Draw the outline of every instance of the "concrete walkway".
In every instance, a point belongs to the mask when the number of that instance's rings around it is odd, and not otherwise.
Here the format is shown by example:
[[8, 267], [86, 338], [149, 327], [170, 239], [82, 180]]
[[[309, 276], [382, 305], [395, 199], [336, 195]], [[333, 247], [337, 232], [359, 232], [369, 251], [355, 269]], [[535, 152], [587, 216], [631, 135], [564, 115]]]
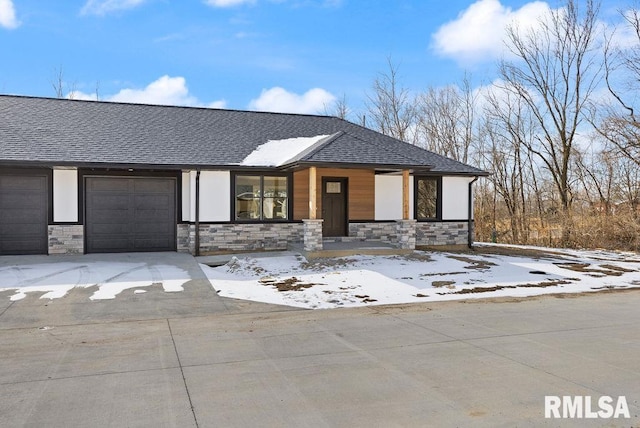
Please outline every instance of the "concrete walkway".
[[[191, 256], [162, 254], [163, 263], [175, 263], [188, 270], [192, 279], [181, 293], [166, 293], [159, 289], [140, 295], [127, 292], [110, 301], [89, 301], [87, 290], [75, 290], [63, 299], [47, 301], [31, 296], [13, 303], [0, 293], [0, 427], [119, 427], [126, 426], [273, 427], [470, 426], [605, 426], [640, 427], [640, 290], [584, 296], [420, 304], [317, 311], [308, 311], [220, 298], [209, 285]], [[626, 396], [632, 419], [561, 420], [544, 418], [545, 395], [592, 396]], [[150, 256], [127, 255], [136, 259]]]

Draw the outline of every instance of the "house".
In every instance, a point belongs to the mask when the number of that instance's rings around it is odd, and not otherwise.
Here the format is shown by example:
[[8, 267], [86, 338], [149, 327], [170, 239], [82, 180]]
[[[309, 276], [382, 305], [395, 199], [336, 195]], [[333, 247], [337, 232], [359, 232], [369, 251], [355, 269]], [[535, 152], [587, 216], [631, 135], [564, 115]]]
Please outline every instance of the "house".
[[142, 251], [180, 251], [194, 254], [233, 250], [283, 249], [296, 242], [308, 250], [321, 249], [326, 239], [379, 241], [409, 250], [418, 245], [466, 245], [472, 241], [472, 183], [485, 172], [336, 117], [69, 100], [0, 95], [0, 254], [55, 254]]

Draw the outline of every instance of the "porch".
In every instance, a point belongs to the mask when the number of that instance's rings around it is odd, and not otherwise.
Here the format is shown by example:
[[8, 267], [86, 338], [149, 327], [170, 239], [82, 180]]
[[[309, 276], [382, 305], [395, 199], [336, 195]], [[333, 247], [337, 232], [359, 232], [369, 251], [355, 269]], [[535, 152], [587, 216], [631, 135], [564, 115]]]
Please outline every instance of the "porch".
[[305, 250], [303, 243], [297, 244], [292, 244], [289, 246], [290, 250], [295, 251], [303, 255], [308, 259], [339, 257], [345, 257], [357, 255], [401, 255], [408, 254], [414, 251], [413, 249], [401, 249], [393, 244], [379, 240], [366, 240], [350, 237], [331, 237], [323, 239], [322, 248], [314, 250]]

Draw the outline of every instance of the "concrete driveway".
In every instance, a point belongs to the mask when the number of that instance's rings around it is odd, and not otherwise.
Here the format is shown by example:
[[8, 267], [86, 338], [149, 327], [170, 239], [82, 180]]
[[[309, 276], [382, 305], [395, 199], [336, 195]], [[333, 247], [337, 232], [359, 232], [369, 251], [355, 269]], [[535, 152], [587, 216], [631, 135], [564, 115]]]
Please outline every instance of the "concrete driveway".
[[[231, 426], [442, 426], [603, 426], [640, 427], [640, 290], [579, 296], [418, 304], [312, 311], [220, 298], [213, 290], [191, 256], [169, 253], [83, 256], [79, 259], [130, 260], [147, 263], [171, 263], [189, 272], [190, 280], [179, 293], [165, 293], [158, 284], [142, 295], [126, 289], [113, 300], [89, 301], [90, 289], [75, 289], [62, 299], [42, 300], [33, 295], [11, 303], [8, 292], [0, 295], [0, 426], [14, 427]], [[544, 419], [545, 396], [589, 396], [597, 399], [602, 396], [625, 397], [630, 413], [630, 419]], [[63, 260], [54, 257], [27, 258], [36, 263]], [[10, 257], [0, 257], [0, 267], [11, 263]]]

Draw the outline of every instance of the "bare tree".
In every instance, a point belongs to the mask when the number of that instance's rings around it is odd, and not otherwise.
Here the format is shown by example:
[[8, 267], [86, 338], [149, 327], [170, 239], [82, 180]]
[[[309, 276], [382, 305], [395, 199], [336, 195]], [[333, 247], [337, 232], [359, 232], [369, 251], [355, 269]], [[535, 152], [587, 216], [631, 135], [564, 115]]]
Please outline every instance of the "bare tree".
[[[601, 121], [596, 128], [603, 137], [630, 160], [640, 166], [640, 119], [636, 110], [638, 99], [635, 94], [640, 90], [640, 12], [636, 8], [621, 13], [625, 24], [635, 37], [633, 45], [622, 47], [615, 44], [615, 33], [609, 34], [605, 47], [605, 74], [607, 87], [614, 101], [594, 107], [594, 117], [597, 117], [598, 109], [603, 112]], [[595, 118], [594, 123], [599, 119]]]
[[330, 106], [324, 106], [324, 111], [325, 115], [333, 116], [338, 117], [342, 119], [347, 119], [351, 112], [350, 108], [348, 106], [345, 93], [342, 97], [333, 102]]
[[[572, 192], [570, 178], [571, 159], [576, 143], [576, 136], [586, 114], [589, 101], [601, 78], [602, 62], [596, 59], [598, 5], [591, 1], [568, 0], [563, 8], [551, 11], [550, 15], [541, 19], [537, 27], [524, 32], [514, 25], [507, 29], [508, 48], [517, 58], [512, 61], [503, 60], [500, 65], [500, 75], [505, 82], [504, 89], [513, 92], [525, 102], [539, 126], [539, 134], [533, 143], [527, 143], [527, 148], [543, 163], [553, 179], [564, 220], [562, 227], [562, 242], [567, 245], [570, 241]], [[579, 7], [584, 2], [584, 11]]]
[[633, 218], [637, 221], [640, 216], [639, 210], [640, 208], [640, 168], [638, 168], [636, 161], [625, 156], [621, 157], [616, 158], [615, 171], [615, 176], [617, 179], [615, 185], [616, 194], [620, 199], [620, 201], [626, 205]]
[[615, 154], [607, 150], [600, 150], [594, 153], [590, 153], [577, 152], [574, 158], [578, 180], [582, 184], [584, 197], [588, 202], [590, 207], [595, 211], [608, 217], [612, 212], [612, 199], [615, 181], [615, 173], [616, 163]]
[[100, 81], [97, 80], [95, 84], [95, 99], [96, 101], [100, 101]]
[[54, 78], [51, 83], [54, 90], [56, 98], [64, 98], [64, 90], [65, 86], [63, 69], [61, 67], [55, 70], [54, 69], [55, 74]]
[[415, 101], [408, 89], [401, 87], [398, 78], [398, 68], [392, 64], [390, 58], [388, 61], [389, 70], [385, 73], [376, 78], [373, 84], [373, 93], [368, 96], [367, 108], [369, 115], [367, 118], [367, 126], [370, 121], [374, 128], [384, 134], [409, 142], [414, 142], [414, 133], [416, 113]]
[[469, 79], [466, 75], [460, 86], [455, 85], [438, 88], [430, 88], [418, 97], [417, 106], [418, 142], [425, 148], [460, 161], [464, 163], [468, 162], [471, 148], [475, 140], [475, 122], [476, 98]]
[[501, 198], [505, 206], [509, 220], [512, 242], [525, 244], [528, 240], [529, 224], [529, 211], [527, 202], [532, 192], [527, 192], [530, 186], [532, 173], [531, 159], [525, 145], [530, 144], [535, 135], [536, 129], [535, 124], [526, 105], [521, 98], [509, 92], [498, 94], [492, 92], [487, 95], [482, 134], [487, 145], [483, 151], [489, 167], [493, 174], [490, 179], [494, 186], [496, 192]]
[[76, 89], [76, 82], [74, 81], [69, 87], [68, 83], [64, 80], [64, 72], [62, 66], [54, 70], [54, 76], [51, 83], [54, 90], [56, 98], [63, 98], [68, 97], [72, 99], [74, 93]]

